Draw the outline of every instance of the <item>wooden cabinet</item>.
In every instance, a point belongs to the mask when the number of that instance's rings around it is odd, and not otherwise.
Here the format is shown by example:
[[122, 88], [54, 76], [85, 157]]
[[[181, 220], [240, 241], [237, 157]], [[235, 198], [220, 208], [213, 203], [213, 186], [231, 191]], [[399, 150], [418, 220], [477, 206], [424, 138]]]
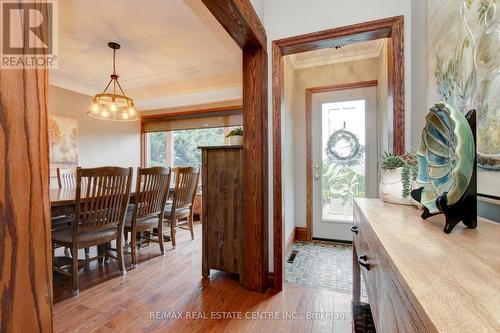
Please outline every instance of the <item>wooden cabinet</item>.
[[242, 208], [243, 202], [243, 151], [241, 146], [221, 146], [219, 147], [201, 147], [202, 151], [202, 214], [203, 218], [202, 231], [202, 273], [204, 277], [209, 275], [210, 269], [214, 269], [239, 274], [241, 283], [243, 280], [243, 212]]
[[459, 224], [450, 235], [443, 233], [444, 218], [438, 215], [426, 221], [420, 218], [421, 211], [416, 208], [385, 203], [377, 199], [357, 199], [354, 206], [353, 267], [353, 301], [359, 301], [360, 271], [365, 281], [371, 310], [376, 328], [378, 332], [496, 332], [500, 331], [500, 249], [499, 245], [500, 233], [500, 225], [482, 219], [478, 220], [478, 228], [473, 230]]

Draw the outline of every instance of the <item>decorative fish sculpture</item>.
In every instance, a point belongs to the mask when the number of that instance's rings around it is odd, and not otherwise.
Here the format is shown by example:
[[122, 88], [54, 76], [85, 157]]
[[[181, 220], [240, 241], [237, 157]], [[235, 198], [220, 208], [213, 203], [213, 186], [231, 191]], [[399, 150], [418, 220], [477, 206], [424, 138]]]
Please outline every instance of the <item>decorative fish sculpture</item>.
[[445, 195], [448, 207], [454, 204], [461, 199], [468, 187], [473, 174], [475, 158], [475, 146], [474, 137], [470, 125], [463, 114], [445, 103], [437, 103], [430, 111], [426, 117], [426, 124], [422, 132], [422, 140], [417, 151], [418, 173], [416, 181], [421, 189], [420, 201], [428, 210], [431, 216], [442, 212], [436, 199]]

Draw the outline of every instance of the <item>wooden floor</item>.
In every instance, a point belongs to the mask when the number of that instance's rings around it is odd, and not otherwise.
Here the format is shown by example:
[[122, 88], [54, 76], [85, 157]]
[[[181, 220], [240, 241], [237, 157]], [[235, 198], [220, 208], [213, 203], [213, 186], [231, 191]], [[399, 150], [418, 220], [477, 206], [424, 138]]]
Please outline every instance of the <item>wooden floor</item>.
[[[350, 297], [332, 292], [316, 290], [287, 284], [281, 293], [255, 293], [243, 289], [235, 277], [213, 271], [209, 279], [201, 278], [201, 225], [197, 224], [195, 231], [195, 241], [190, 240], [189, 231], [179, 230], [177, 248], [173, 251], [169, 242], [165, 256], [159, 256], [159, 247], [155, 244], [140, 250], [138, 268], [128, 270], [125, 276], [118, 275], [118, 265], [111, 260], [103, 269], [94, 265], [80, 270], [81, 276], [80, 296], [72, 298], [69, 278], [55, 276], [54, 287], [54, 332], [61, 332], [329, 332], [351, 332]], [[127, 255], [127, 266], [131, 260]]]

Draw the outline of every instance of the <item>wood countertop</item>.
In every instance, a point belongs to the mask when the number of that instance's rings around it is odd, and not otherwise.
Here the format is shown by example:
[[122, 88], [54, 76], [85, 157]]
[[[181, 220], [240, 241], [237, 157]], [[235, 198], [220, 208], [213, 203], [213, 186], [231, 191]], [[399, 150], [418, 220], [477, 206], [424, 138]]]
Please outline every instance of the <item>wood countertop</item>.
[[479, 218], [477, 229], [468, 229], [462, 224], [457, 225], [450, 235], [443, 233], [444, 216], [440, 215], [424, 220], [420, 218], [421, 211], [414, 207], [389, 204], [377, 199], [356, 199], [356, 203], [383, 246], [384, 254], [389, 260], [399, 282], [415, 306], [422, 309], [428, 318], [423, 319], [436, 328], [437, 332], [500, 332], [500, 224]]

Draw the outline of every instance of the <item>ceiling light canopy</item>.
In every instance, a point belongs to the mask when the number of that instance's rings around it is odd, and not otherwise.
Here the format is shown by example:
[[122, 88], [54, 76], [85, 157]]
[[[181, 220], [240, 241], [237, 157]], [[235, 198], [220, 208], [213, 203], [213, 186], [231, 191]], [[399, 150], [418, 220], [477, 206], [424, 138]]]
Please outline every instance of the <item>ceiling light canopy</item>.
[[[113, 51], [113, 72], [110, 76], [111, 78], [103, 92], [94, 96], [90, 111], [88, 111], [88, 115], [92, 117], [104, 120], [121, 121], [134, 121], [138, 118], [134, 103], [130, 97], [126, 96], [118, 80], [119, 76], [116, 72], [116, 50], [120, 49], [121, 46], [117, 43], [113, 42], [109, 42], [108, 45]], [[112, 87], [112, 93], [107, 91]]]

